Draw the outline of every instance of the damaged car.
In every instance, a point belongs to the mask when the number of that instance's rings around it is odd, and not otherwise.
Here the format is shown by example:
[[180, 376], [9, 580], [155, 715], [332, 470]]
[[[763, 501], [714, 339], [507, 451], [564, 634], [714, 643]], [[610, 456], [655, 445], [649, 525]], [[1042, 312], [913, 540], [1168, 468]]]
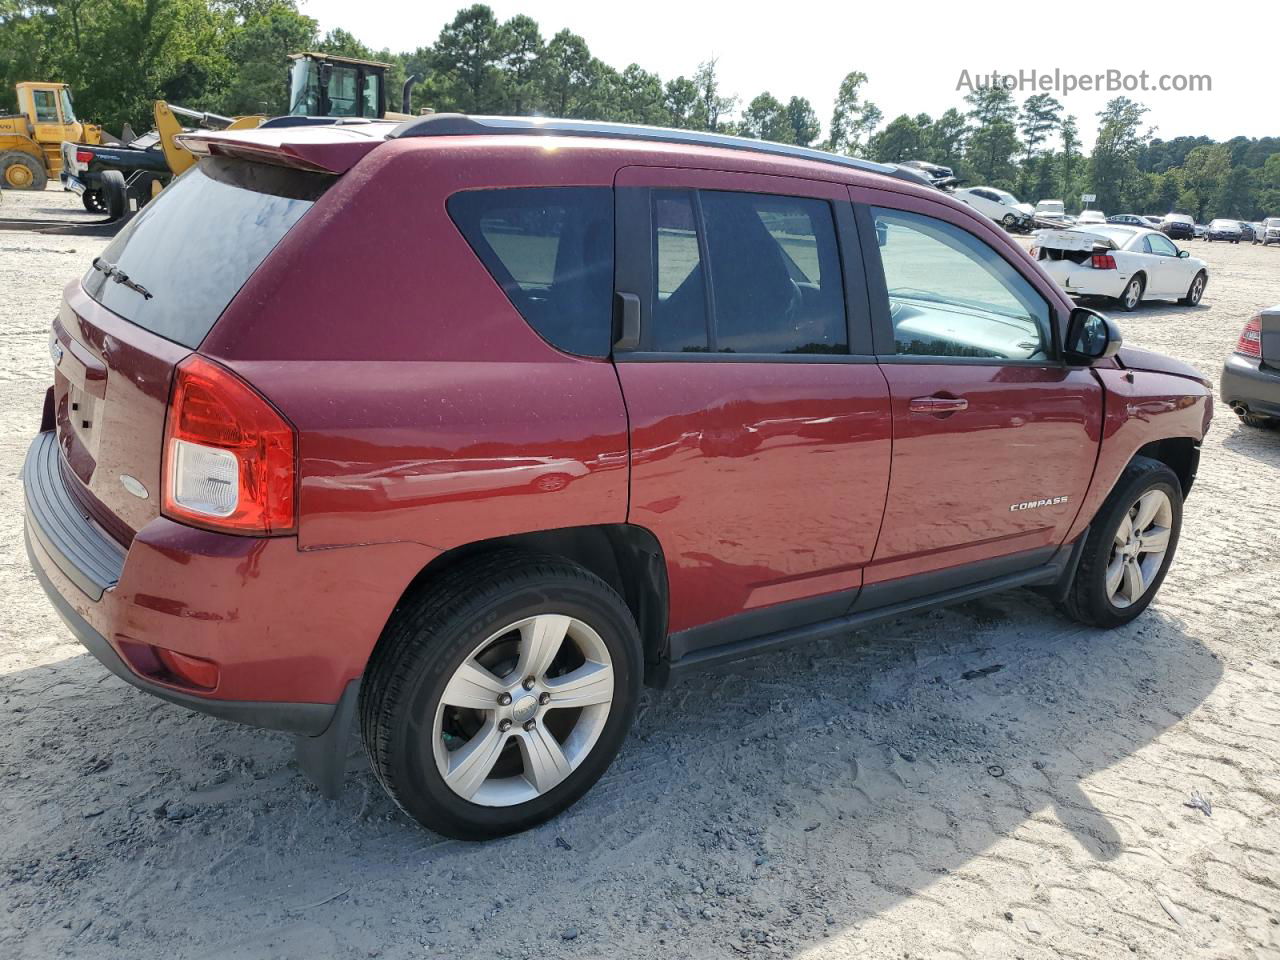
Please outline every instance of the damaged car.
[[1180, 249], [1162, 232], [1122, 226], [1104, 225], [1038, 232], [1031, 252], [1048, 274], [1072, 297], [1096, 296], [1115, 300], [1125, 311], [1134, 311], [1143, 300], [1175, 300], [1184, 305], [1198, 305], [1208, 283], [1208, 268], [1205, 262]]

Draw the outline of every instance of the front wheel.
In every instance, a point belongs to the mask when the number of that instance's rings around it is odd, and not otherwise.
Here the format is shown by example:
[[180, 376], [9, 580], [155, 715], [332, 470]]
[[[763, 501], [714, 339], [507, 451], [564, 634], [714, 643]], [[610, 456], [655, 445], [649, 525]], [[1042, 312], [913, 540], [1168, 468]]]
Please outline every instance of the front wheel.
[[582, 796], [603, 774], [620, 748], [634, 716], [643, 666], [638, 631], [629, 609], [613, 589], [582, 567], [554, 557], [505, 552], [455, 566], [430, 588], [400, 605], [376, 649], [360, 693], [361, 733], [376, 777], [404, 812], [429, 828], [460, 839], [485, 839], [524, 830], [559, 814]]
[[1071, 617], [1089, 625], [1109, 628], [1126, 624], [1142, 613], [1154, 598], [1173, 558], [1180, 533], [1183, 500], [1180, 482], [1169, 466], [1146, 457], [1136, 457], [1124, 472], [1092, 523], [1074, 580], [1062, 607]]
[[1202, 271], [1195, 276], [1187, 293], [1179, 302], [1183, 305], [1195, 306], [1199, 304], [1207, 283], [1207, 275]]

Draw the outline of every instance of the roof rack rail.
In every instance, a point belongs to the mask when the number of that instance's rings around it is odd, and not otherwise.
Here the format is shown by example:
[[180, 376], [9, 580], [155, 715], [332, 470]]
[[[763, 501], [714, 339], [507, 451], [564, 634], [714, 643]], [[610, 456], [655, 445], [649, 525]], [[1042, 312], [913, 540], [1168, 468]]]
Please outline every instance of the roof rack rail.
[[891, 164], [883, 164], [804, 147], [707, 132], [609, 122], [522, 116], [479, 116], [451, 113], [438, 113], [403, 122], [391, 131], [387, 139], [414, 137], [491, 135], [576, 136], [610, 138], [715, 147], [815, 161], [898, 178], [918, 185], [931, 186], [929, 180], [918, 171]]

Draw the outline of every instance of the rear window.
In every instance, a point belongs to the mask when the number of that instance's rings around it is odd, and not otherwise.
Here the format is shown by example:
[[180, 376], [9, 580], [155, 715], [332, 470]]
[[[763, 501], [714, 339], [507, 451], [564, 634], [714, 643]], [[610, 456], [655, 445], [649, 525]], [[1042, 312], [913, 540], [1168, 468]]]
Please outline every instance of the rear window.
[[114, 313], [151, 332], [187, 347], [196, 348], [234, 296], [285, 234], [308, 211], [333, 177], [232, 160], [206, 159], [174, 181], [118, 234], [81, 281], [89, 296]]
[[613, 248], [613, 200], [611, 187], [548, 187], [475, 190], [456, 193], [447, 200], [447, 211], [471, 247], [521, 315], [544, 338], [563, 351], [602, 358], [610, 352], [612, 337]]

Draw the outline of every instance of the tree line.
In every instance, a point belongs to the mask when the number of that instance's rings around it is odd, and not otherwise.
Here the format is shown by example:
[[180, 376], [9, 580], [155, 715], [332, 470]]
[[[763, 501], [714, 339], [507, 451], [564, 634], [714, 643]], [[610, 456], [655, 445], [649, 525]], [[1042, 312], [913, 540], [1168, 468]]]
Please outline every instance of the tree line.
[[1098, 113], [1099, 133], [1092, 151], [1083, 151], [1077, 119], [1049, 94], [1031, 95], [1020, 103], [1004, 88], [979, 88], [939, 116], [905, 114], [888, 121], [866, 96], [867, 74], [852, 70], [839, 85], [824, 121], [808, 98], [761, 92], [746, 102], [723, 89], [715, 59], [708, 59], [687, 74], [665, 79], [633, 62], [620, 70], [593, 56], [585, 39], [566, 28], [547, 38], [533, 18], [521, 14], [501, 22], [484, 3], [461, 9], [430, 44], [409, 51], [373, 50], [343, 29], [324, 32], [289, 0], [0, 0], [0, 109], [13, 110], [13, 83], [23, 80], [56, 80], [71, 83], [80, 115], [117, 132], [126, 122], [138, 130], [150, 127], [151, 103], [156, 98], [223, 115], [286, 111], [285, 54], [309, 49], [391, 63], [388, 85], [392, 109], [404, 78], [417, 73], [424, 79], [414, 90], [412, 108], [483, 114], [542, 114], [707, 130], [819, 148], [885, 162], [922, 159], [950, 166], [968, 183], [1008, 189], [1028, 201], [1054, 197], [1079, 210], [1081, 193], [1097, 194], [1096, 206], [1108, 212], [1164, 213], [1176, 209], [1202, 221], [1217, 216], [1251, 219], [1280, 213], [1280, 137], [1237, 138], [1221, 144], [1200, 136], [1161, 141], [1147, 124], [1147, 107], [1121, 96]]

